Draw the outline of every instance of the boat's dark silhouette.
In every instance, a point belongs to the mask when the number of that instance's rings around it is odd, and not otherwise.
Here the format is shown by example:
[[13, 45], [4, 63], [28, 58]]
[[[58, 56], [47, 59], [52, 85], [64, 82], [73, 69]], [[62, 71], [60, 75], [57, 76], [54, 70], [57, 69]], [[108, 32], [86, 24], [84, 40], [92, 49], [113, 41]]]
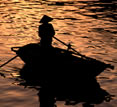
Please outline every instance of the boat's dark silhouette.
[[[74, 49], [73, 48], [72, 49], [70, 44], [68, 45], [58, 39], [54, 37], [55, 32], [51, 24], [49, 22], [53, 19], [45, 15], [41, 20], [40, 23], [42, 23], [39, 27], [39, 35], [41, 39], [39, 44], [29, 44], [19, 48], [17, 47], [13, 47], [12, 49], [25, 63], [24, 67], [20, 70], [20, 79], [21, 77], [25, 81], [25, 85], [30, 85], [34, 87], [39, 86], [40, 86], [39, 92], [38, 96], [39, 96], [40, 107], [55, 107], [55, 102], [58, 101], [66, 101], [66, 105], [74, 105], [80, 102], [85, 102], [82, 107], [93, 107], [93, 104], [98, 104], [104, 101], [104, 100], [108, 100], [108, 102], [111, 98], [111, 95], [100, 87], [101, 86], [97, 83], [96, 76], [98, 75], [102, 72], [107, 68], [109, 68], [113, 69], [113, 66], [109, 64], [105, 64], [105, 63], [92, 58], [87, 57], [83, 55], [82, 55]], [[66, 50], [58, 48], [52, 47], [52, 37], [54, 38], [63, 44], [68, 46], [68, 49]]]
[[20, 74], [20, 78], [21, 78], [26, 81], [25, 85], [40, 86], [41, 88], [39, 92], [40, 106], [41, 107], [54, 107], [56, 101], [66, 101], [66, 105], [74, 105], [81, 102], [85, 102], [82, 107], [93, 107], [93, 104], [99, 104], [106, 100], [107, 101], [111, 100], [111, 95], [103, 89], [100, 86], [96, 79], [96, 76], [100, 74], [102, 72], [107, 68], [109, 68], [113, 69], [113, 66], [110, 65], [92, 58], [84, 57], [77, 56], [76, 53], [75, 53], [71, 51], [53, 47], [48, 48], [44, 48], [39, 45], [41, 44], [29, 44], [19, 48], [16, 47], [11, 49], [25, 62], [25, 66], [21, 69]]
[[[52, 37], [53, 37], [62, 43], [66, 45], [65, 43], [61, 41], [54, 37], [55, 32], [51, 24], [49, 22], [53, 19], [47, 16], [45, 14], [39, 23], [43, 23], [39, 26], [39, 35], [41, 39], [39, 44], [29, 44], [19, 48], [15, 47], [11, 49], [25, 62], [25, 63], [24, 67], [20, 70], [20, 78], [21, 78], [26, 81], [25, 85], [30, 85], [34, 87], [39, 86], [40, 86], [39, 92], [38, 97], [39, 95], [40, 107], [55, 107], [55, 102], [58, 101], [66, 101], [66, 105], [74, 105], [80, 102], [85, 102], [82, 107], [91, 107], [95, 106], [92, 104], [98, 104], [104, 101], [104, 100], [108, 101], [111, 99], [111, 95], [103, 89], [102, 89], [96, 79], [96, 76], [100, 74], [102, 72], [107, 68], [111, 68], [111, 69], [115, 68], [113, 66], [109, 64], [104, 64], [106, 63], [85, 56], [76, 51], [75, 49], [71, 48], [71, 45], [68, 45], [68, 49], [66, 50], [58, 48], [52, 47]], [[72, 51], [69, 50], [72, 49]]]

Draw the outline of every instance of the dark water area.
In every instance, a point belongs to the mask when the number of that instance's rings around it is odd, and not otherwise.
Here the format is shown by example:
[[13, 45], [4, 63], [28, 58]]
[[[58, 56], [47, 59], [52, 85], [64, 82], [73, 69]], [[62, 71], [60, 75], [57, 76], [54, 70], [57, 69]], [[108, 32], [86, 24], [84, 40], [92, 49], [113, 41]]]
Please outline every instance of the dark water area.
[[[71, 43], [74, 49], [75, 49], [82, 54], [113, 65], [116, 66], [114, 70], [107, 69], [98, 76], [97, 79], [103, 89], [107, 90], [110, 94], [115, 95], [114, 99], [109, 102], [105, 102], [94, 106], [97, 107], [116, 107], [117, 103], [117, 73], [116, 74], [117, 68], [117, 37], [117, 0], [0, 0], [0, 65], [7, 61], [11, 58], [15, 56], [15, 53], [10, 50], [11, 47], [17, 47], [25, 45], [29, 43], [35, 43], [39, 42], [40, 38], [38, 36], [38, 31], [39, 21], [45, 14], [54, 18], [52, 22], [56, 33], [56, 37], [65, 42], [66, 43]], [[1, 73], [5, 74], [5, 78], [2, 76], [0, 76], [0, 84], [1, 88], [0, 93], [0, 107], [39, 107], [39, 103], [37, 94], [39, 94], [37, 90], [33, 88], [25, 88], [16, 84], [20, 83], [14, 80], [17, 78], [19, 69], [25, 64], [20, 58], [17, 58], [11, 62], [0, 69]], [[61, 48], [66, 49], [66, 47], [54, 39], [53, 40], [53, 46]], [[57, 107], [68, 107], [62, 102], [57, 102]], [[73, 107], [83, 107], [79, 104]]]

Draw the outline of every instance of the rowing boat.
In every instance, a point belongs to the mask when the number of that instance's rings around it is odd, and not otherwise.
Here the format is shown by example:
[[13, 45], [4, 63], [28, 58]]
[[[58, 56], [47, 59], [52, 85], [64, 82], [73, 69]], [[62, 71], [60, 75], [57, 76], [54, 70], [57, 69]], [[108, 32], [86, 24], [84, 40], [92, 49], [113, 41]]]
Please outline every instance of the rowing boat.
[[[40, 103], [50, 107], [50, 106], [52, 103], [52, 107], [53, 107], [55, 97], [57, 101], [63, 101], [67, 100], [66, 103], [68, 105], [76, 104], [80, 102], [85, 102], [89, 104], [98, 104], [104, 101], [104, 100], [108, 100], [108, 102], [111, 98], [111, 95], [103, 89], [100, 86], [96, 79], [96, 75], [97, 76], [107, 68], [113, 69], [114, 67], [111, 65], [92, 58], [86, 57], [82, 57], [76, 54], [75, 52], [67, 50], [54, 47], [46, 48], [41, 47], [39, 44], [28, 44], [22, 47], [12, 47], [12, 51], [14, 51], [25, 63], [24, 67], [20, 70], [20, 74], [21, 78], [25, 80], [27, 85], [36, 86], [34, 85], [40, 86], [42, 87], [42, 91], [41, 89], [39, 96], [41, 100]], [[51, 104], [50, 103], [48, 105], [48, 101], [49, 101], [51, 100]], [[74, 103], [70, 102], [74, 100]]]

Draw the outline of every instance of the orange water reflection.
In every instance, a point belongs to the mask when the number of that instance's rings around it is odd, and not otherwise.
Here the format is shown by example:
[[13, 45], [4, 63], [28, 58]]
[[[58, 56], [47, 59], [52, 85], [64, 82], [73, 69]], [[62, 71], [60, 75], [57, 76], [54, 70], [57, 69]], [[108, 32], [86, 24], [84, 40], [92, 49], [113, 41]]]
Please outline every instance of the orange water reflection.
[[[12, 51], [11, 53], [10, 47], [21, 46], [22, 46], [29, 43], [35, 42], [39, 42], [39, 39], [37, 34], [38, 30], [39, 21], [44, 14], [48, 15], [54, 18], [53, 22], [52, 23], [56, 31], [56, 37], [65, 42], [65, 43], [69, 43], [70, 42], [73, 46], [73, 48], [86, 55], [106, 62], [106, 63], [110, 63], [116, 66], [117, 64], [117, 59], [116, 55], [117, 51], [117, 35], [116, 37], [117, 31], [116, 32], [117, 26], [116, 22], [115, 24], [115, 19], [111, 17], [105, 17], [108, 13], [114, 10], [101, 11], [101, 9], [105, 9], [106, 8], [101, 5], [105, 3], [97, 2], [99, 0], [94, 0], [95, 2], [78, 2], [78, 0], [75, 1], [71, 0], [46, 0], [48, 1], [40, 0], [1, 0], [0, 3], [0, 64], [4, 63], [6, 61], [15, 55]], [[100, 78], [100, 81], [106, 89], [115, 94], [117, 86], [116, 85], [116, 73], [117, 67], [113, 72], [109, 71], [104, 72], [99, 76], [104, 77], [109, 77], [103, 81]], [[19, 59], [17, 59], [7, 65], [3, 68], [5, 70], [12, 71], [14, 70], [9, 68], [13, 67], [21, 67], [24, 63]], [[10, 91], [8, 86], [7, 88], [9, 89], [5, 92], [8, 92], [5, 97], [1, 97], [8, 100], [7, 95], [13, 95], [13, 101], [15, 96], [23, 98], [21, 97], [24, 95], [31, 92], [23, 93], [18, 94], [15, 90]], [[53, 40], [53, 46], [61, 47], [62, 48], [66, 48], [66, 46], [64, 46], [55, 40]], [[114, 102], [113, 107], [115, 107], [116, 102]], [[19, 93], [22, 89], [18, 89]], [[32, 103], [27, 101], [26, 104], [30, 103]], [[113, 12], [114, 15], [117, 12]], [[82, 1], [87, 1], [85, 0], [79, 0]], [[112, 88], [108, 86], [110, 86], [111, 84]], [[0, 96], [4, 96], [3, 94]], [[5, 103], [3, 100], [3, 104]], [[4, 90], [3, 88], [2, 93]], [[26, 107], [25, 103], [24, 106]], [[17, 104], [17, 102], [14, 103]], [[98, 4], [97, 6], [95, 5]]]

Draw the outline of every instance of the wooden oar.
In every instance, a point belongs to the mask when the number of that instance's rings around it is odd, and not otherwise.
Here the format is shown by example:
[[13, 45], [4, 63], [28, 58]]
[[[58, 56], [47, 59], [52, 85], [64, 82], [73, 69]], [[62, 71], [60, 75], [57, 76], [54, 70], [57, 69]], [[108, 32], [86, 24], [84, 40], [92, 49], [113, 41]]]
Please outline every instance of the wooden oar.
[[[71, 44], [69, 47], [69, 44], [67, 44], [55, 37], [52, 37], [55, 39], [65, 45], [69, 48], [73, 50], [77, 56], [78, 55], [81, 56], [81, 57], [89, 60], [93, 60], [98, 61], [98, 60], [91, 58], [81, 54], [73, 48], [72, 49]], [[114, 69], [114, 66], [110, 64], [105, 64], [109, 67], [108, 68]], [[100, 60], [100, 62], [101, 62], [101, 61]], [[104, 63], [104, 62], [103, 61], [103, 63]]]
[[70, 46], [70, 44], [67, 44], [62, 41], [59, 39], [55, 37], [52, 37], [55, 39], [65, 45], [69, 48], [73, 50], [76, 54], [82, 57], [85, 57], [86, 59], [86, 56], [81, 54], [80, 53]]
[[1, 66], [0, 64], [0, 68], [4, 66], [13, 60], [17, 57], [19, 56], [17, 55], [15, 56], [3, 64]]

